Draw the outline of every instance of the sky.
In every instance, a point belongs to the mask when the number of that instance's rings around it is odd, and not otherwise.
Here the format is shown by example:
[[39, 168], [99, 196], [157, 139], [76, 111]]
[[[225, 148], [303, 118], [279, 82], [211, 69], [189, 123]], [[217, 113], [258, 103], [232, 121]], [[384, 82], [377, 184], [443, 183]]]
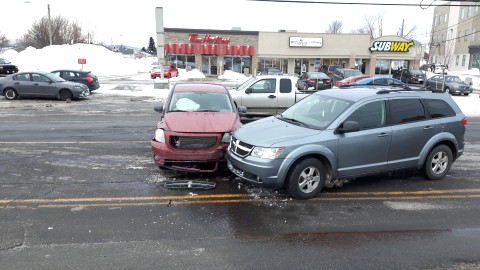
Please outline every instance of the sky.
[[[98, 76], [101, 87], [95, 91], [95, 95], [112, 95], [143, 96], [154, 97], [160, 99], [166, 98], [170, 89], [154, 89], [154, 80], [159, 81], [160, 79], [150, 79], [149, 73], [150, 65], [156, 58], [146, 58], [136, 59], [129, 57], [125, 57], [120, 53], [113, 52], [99, 45], [81, 44], [75, 44], [73, 45], [58, 45], [48, 46], [42, 49], [37, 49], [30, 47], [20, 53], [10, 49], [0, 54], [0, 58], [6, 58], [19, 67], [20, 72], [32, 70], [77, 69], [89, 70]], [[452, 96], [466, 116], [480, 116], [480, 99], [478, 94], [472, 94], [468, 96]], [[141, 89], [118, 89], [117, 85], [111, 83], [107, 84], [102, 84], [102, 80], [107, 77], [123, 76], [128, 74], [133, 80], [146, 81], [151, 81], [151, 84], [141, 83]], [[190, 72], [180, 68], [178, 77], [170, 79], [170, 81], [185, 81], [191, 78], [206, 78], [201, 72], [195, 69]], [[218, 78], [238, 85], [249, 78], [242, 74], [236, 73], [231, 71], [227, 71]], [[475, 87], [480, 87], [480, 71], [476, 69], [465, 71], [458, 73], [451, 72], [449, 73], [459, 75], [461, 79], [465, 80], [466, 76], [471, 76]], [[87, 64], [83, 65], [78, 65], [77, 58], [87, 58]], [[133, 87], [138, 84], [132, 83]]]
[[[390, 0], [386, 1], [376, 0], [330, 0], [330, 2], [387, 3], [405, 3], [418, 5], [411, 7], [348, 5], [309, 3], [292, 3], [264, 2], [245, 0], [151, 0], [122, 1], [118, 0], [84, 0], [80, 1], [64, 0], [8, 0], [1, 4], [0, 33], [13, 41], [24, 35], [34, 22], [47, 15], [49, 4], [52, 17], [60, 15], [81, 25], [84, 33], [94, 33], [94, 40], [109, 45], [128, 45], [136, 47], [147, 47], [149, 37], [156, 37], [155, 20], [155, 7], [162, 7], [164, 12], [164, 27], [169, 28], [207, 29], [230, 30], [235, 26], [247, 31], [263, 31], [294, 30], [307, 33], [323, 33], [331, 22], [337, 20], [342, 22], [343, 33], [348, 33], [364, 24], [366, 16], [383, 15], [383, 35], [395, 35], [404, 20], [407, 29], [416, 25], [418, 29], [413, 37], [421, 42], [427, 42], [433, 18], [433, 7], [419, 7], [420, 3], [429, 2], [434, 0]], [[303, 0], [310, 2], [323, 0]], [[446, 1], [437, 1], [438, 5]]]

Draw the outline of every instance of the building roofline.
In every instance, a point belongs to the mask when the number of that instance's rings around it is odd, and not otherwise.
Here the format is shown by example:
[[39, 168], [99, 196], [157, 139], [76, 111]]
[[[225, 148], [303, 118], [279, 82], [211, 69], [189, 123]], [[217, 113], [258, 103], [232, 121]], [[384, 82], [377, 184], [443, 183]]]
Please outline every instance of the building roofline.
[[252, 31], [232, 30], [227, 30], [209, 29], [205, 29], [175, 28], [164, 28], [164, 31], [167, 32], [186, 33], [190, 33], [195, 32], [195, 33], [216, 34], [226, 34], [245, 35], [258, 35], [260, 31]]

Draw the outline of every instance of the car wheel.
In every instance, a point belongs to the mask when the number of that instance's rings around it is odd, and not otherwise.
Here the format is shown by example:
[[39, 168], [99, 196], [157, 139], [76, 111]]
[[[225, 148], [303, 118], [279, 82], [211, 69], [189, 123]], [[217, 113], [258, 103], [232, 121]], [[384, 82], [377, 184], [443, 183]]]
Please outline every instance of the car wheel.
[[289, 194], [293, 197], [297, 199], [309, 199], [315, 197], [320, 192], [324, 185], [325, 181], [325, 171], [323, 163], [319, 160], [314, 158], [308, 158], [303, 160], [302, 160], [295, 164], [287, 177], [286, 189]]
[[59, 99], [64, 101], [69, 100], [73, 99], [72, 98], [72, 93], [68, 90], [61, 90], [59, 94]]
[[451, 151], [449, 147], [445, 145], [439, 145], [432, 150], [429, 154], [426, 159], [424, 168], [425, 172], [427, 178], [433, 180], [438, 180], [444, 177], [448, 172], [450, 168], [453, 161], [453, 156]]
[[468, 93], [464, 93], [465, 96], [468, 96], [470, 94]]
[[446, 87], [445, 90], [446, 93], [451, 94], [450, 89], [449, 87]]
[[14, 89], [10, 88], [9, 88], [4, 91], [4, 95], [7, 100], [14, 100], [18, 98], [18, 94], [17, 93]]

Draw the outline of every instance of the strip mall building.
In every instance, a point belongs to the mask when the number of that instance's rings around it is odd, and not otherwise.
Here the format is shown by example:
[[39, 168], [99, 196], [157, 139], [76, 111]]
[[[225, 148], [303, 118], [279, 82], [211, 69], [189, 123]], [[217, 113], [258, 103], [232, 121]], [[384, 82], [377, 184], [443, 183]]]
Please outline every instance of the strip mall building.
[[233, 30], [188, 29], [174, 28], [164, 28], [165, 40], [164, 49], [166, 62], [174, 63], [180, 68], [196, 68], [206, 75], [220, 75], [229, 70], [249, 75], [258, 73], [265, 68], [274, 67], [282, 70], [285, 74], [297, 76], [305, 71], [318, 71], [322, 65], [340, 65], [346, 68], [355, 68], [368, 75], [391, 75], [400, 68], [418, 68], [423, 51], [421, 46], [415, 45], [413, 41], [397, 36], [384, 36], [371, 41], [370, 35], [358, 34], [301, 33], [294, 31], [264, 32]]

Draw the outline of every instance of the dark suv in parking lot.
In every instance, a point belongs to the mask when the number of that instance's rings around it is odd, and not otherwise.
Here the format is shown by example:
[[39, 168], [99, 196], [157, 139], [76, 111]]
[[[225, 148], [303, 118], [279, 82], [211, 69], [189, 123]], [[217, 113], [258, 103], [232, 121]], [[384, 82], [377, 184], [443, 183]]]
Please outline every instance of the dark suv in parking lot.
[[300, 199], [314, 198], [325, 187], [339, 186], [353, 178], [407, 168], [416, 168], [422, 171], [427, 179], [442, 179], [449, 171], [453, 162], [462, 155], [464, 148], [464, 136], [467, 123], [467, 119], [450, 95], [425, 91], [416, 91], [385, 87], [363, 87], [320, 91], [304, 98], [279, 115], [266, 118], [244, 125], [233, 134], [227, 154], [228, 166], [233, 173], [245, 180], [260, 186], [279, 188], [285, 188], [291, 196]]

